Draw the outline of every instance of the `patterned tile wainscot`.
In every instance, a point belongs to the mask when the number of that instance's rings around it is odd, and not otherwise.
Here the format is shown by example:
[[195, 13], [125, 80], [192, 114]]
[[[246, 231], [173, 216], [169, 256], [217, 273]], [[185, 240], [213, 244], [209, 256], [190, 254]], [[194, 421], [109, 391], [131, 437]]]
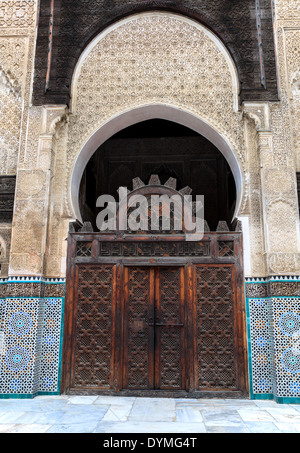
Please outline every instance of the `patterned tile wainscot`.
[[38, 394], [58, 394], [60, 385], [61, 354], [62, 346], [64, 298], [64, 279], [41, 279], [26, 277], [28, 278], [18, 278], [2, 279], [0, 285], [0, 398], [17, 397], [32, 397]]
[[247, 325], [249, 362], [250, 394], [252, 399], [274, 399], [280, 403], [300, 403], [300, 277], [273, 277], [269, 279], [247, 279], [246, 283]]

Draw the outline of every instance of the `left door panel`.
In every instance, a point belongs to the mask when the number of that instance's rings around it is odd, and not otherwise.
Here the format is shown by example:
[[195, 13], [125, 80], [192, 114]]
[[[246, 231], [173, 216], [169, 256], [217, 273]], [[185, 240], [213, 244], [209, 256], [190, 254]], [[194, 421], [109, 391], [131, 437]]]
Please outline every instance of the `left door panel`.
[[74, 304], [72, 342], [72, 354], [70, 384], [70, 389], [95, 390], [111, 389], [113, 385], [113, 359], [112, 359], [114, 332], [115, 269], [114, 265], [94, 265], [80, 265], [76, 267], [75, 283], [77, 303]]

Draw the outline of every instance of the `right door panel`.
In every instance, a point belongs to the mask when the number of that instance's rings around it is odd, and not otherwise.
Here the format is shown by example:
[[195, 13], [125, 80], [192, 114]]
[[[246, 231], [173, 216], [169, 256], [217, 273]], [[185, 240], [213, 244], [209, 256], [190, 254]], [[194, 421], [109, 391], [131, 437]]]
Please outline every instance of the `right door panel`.
[[225, 265], [196, 265], [194, 271], [195, 285], [194, 283], [196, 318], [196, 333], [197, 337], [196, 346], [197, 350], [196, 355], [196, 386], [197, 390], [238, 390], [235, 335], [234, 290], [234, 266], [229, 264]]

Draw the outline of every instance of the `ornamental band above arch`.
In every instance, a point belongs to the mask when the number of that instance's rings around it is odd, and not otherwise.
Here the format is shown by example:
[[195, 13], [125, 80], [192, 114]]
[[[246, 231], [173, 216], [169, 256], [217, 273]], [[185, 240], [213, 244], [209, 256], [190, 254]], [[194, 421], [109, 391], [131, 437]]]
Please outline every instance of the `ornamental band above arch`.
[[83, 0], [72, 1], [64, 0], [57, 2], [50, 9], [50, 0], [41, 0], [40, 7], [35, 64], [35, 74], [33, 92], [33, 105], [52, 104], [70, 104], [70, 90], [74, 69], [80, 56], [92, 39], [112, 24], [128, 16], [146, 11], [168, 11], [183, 15], [196, 21], [208, 28], [224, 43], [236, 65], [238, 71], [241, 86], [240, 101], [276, 101], [278, 98], [271, 1], [261, 0], [242, 0], [235, 2], [228, 0], [222, 1], [222, 8], [216, 7], [216, 3], [209, 0], [187, 0], [183, 4], [182, 0], [142, 0], [138, 2], [117, 0], [108, 8], [106, 2], [99, 1], [87, 2]]

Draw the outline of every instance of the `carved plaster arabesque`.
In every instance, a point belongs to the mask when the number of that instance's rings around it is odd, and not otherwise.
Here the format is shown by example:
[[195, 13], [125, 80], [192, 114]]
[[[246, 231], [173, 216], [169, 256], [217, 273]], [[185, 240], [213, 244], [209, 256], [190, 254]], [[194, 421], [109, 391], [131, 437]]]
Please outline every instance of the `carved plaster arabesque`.
[[[2, 88], [0, 96], [1, 124], [1, 148], [4, 152], [5, 159], [0, 155], [2, 174], [15, 175], [18, 171], [17, 167], [20, 154], [24, 154], [24, 149], [27, 144], [27, 134], [23, 134], [23, 140], [19, 140], [27, 125], [27, 114], [29, 110], [31, 83], [31, 75], [33, 59], [36, 15], [37, 11], [37, 0], [16, 1], [1, 1], [0, 6], [0, 54], [2, 74]], [[2, 224], [1, 233], [6, 234], [8, 247], [7, 252], [7, 258], [5, 266], [5, 274], [8, 275], [8, 255], [11, 244], [12, 227]], [[29, 242], [32, 233], [30, 232], [27, 239]], [[13, 227], [19, 222], [16, 218]], [[22, 233], [24, 237], [24, 228]], [[5, 80], [3, 74], [5, 72]]]
[[[16, 170], [19, 144], [19, 139], [21, 120], [21, 89], [17, 81], [12, 75], [10, 70], [5, 70], [2, 64], [0, 67], [0, 129], [0, 148], [1, 174], [11, 175], [16, 174]], [[1, 48], [0, 55], [4, 60], [7, 55], [7, 48], [4, 44]]]
[[25, 0], [19, 1], [13, 0], [2, 0], [0, 7], [0, 28], [26, 28], [34, 26], [34, 18], [36, 10], [37, 4], [37, 0]]
[[[231, 144], [242, 171], [245, 185], [244, 140], [240, 113], [236, 112], [238, 80], [235, 68], [227, 51], [217, 38], [202, 26], [192, 20], [174, 14], [154, 12], [132, 16], [115, 24], [97, 37], [84, 52], [78, 63], [72, 83], [72, 105], [73, 115], [70, 119], [69, 130], [67, 190], [69, 189], [71, 174], [81, 150], [95, 133], [112, 118], [135, 109], [156, 105], [166, 106], [190, 113], [206, 122]], [[72, 207], [65, 198], [66, 211], [72, 214]], [[247, 200], [243, 200], [241, 212], [244, 208]], [[99, 146], [98, 142], [94, 150]]]
[[297, 98], [300, 97], [300, 68], [293, 73], [291, 80], [291, 86], [293, 97], [293, 98]]
[[[247, 239], [248, 244], [244, 244], [244, 250], [251, 249], [249, 250], [251, 266], [245, 275], [248, 276], [259, 276], [265, 274], [266, 264], [264, 254], [265, 249], [263, 219], [261, 194], [262, 196], [259, 159], [257, 132], [255, 122], [251, 113], [251, 116], [245, 113], [244, 116], [244, 124], [246, 145], [247, 157], [247, 165], [248, 171], [247, 173], [249, 193], [248, 198], [248, 209], [246, 219], [246, 230], [243, 223], [243, 233], [244, 243]], [[245, 234], [246, 231], [249, 231], [248, 238]]]
[[[274, 274], [279, 273], [286, 274], [299, 273], [300, 265], [299, 232], [299, 214], [297, 206], [296, 181], [295, 173], [300, 167], [300, 99], [295, 92], [300, 61], [299, 41], [300, 37], [300, 0], [291, 1], [281, 0], [275, 0], [275, 15], [274, 26], [278, 63], [278, 77], [281, 99], [280, 103], [271, 104], [271, 120], [273, 136], [273, 153], [274, 167], [289, 176], [294, 175], [293, 182], [294, 188], [288, 193], [278, 192], [277, 199], [283, 198], [291, 204], [293, 218], [283, 219], [289, 229], [289, 223], [293, 222], [295, 226], [294, 237], [290, 246], [294, 250], [287, 253], [270, 254], [268, 261], [269, 272]], [[276, 200], [276, 194], [269, 192], [269, 204]], [[285, 241], [283, 225], [283, 235], [281, 240]], [[280, 186], [280, 180], [277, 185]]]
[[297, 234], [297, 225], [296, 218], [297, 212], [293, 203], [289, 202], [282, 198], [278, 198], [268, 203], [267, 210], [268, 229], [267, 233], [268, 245], [268, 249], [269, 253], [278, 252], [296, 252], [299, 248], [299, 237]]
[[49, 106], [43, 106], [42, 111], [41, 125], [39, 141], [38, 152], [38, 163], [37, 161], [38, 168], [42, 168], [44, 170], [50, 170], [52, 162], [54, 150], [53, 149], [53, 138], [56, 133], [57, 127], [61, 121], [67, 121], [67, 107], [59, 105], [53, 105]]

